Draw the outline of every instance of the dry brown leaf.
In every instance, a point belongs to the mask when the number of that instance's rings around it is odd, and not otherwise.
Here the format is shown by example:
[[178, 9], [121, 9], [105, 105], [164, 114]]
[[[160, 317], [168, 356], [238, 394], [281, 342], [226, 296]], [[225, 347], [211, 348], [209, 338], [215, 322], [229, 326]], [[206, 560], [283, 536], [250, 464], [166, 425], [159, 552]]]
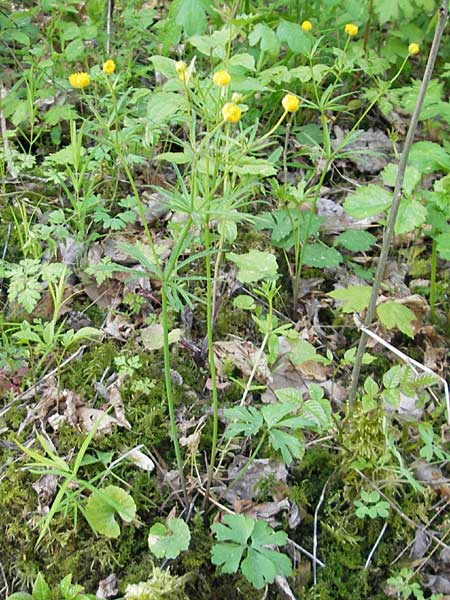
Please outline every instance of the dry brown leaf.
[[105, 600], [108, 598], [116, 596], [118, 592], [118, 582], [117, 578], [115, 574], [112, 573], [104, 579], [99, 582], [98, 587], [96, 594], [96, 598], [100, 600]]
[[[224, 496], [229, 502], [233, 503], [237, 500], [251, 500], [257, 495], [257, 486], [258, 482], [270, 476], [282, 486], [286, 485], [287, 473], [286, 466], [281, 461], [269, 459], [256, 459], [251, 464], [241, 478], [229, 489], [225, 491]], [[247, 462], [249, 458], [239, 455], [235, 457], [228, 470], [228, 477], [231, 482]]]
[[34, 414], [45, 428], [45, 423], [49, 423], [53, 429], [57, 430], [62, 423], [67, 423], [78, 431], [87, 433], [91, 431], [97, 420], [102, 418], [97, 428], [97, 433], [111, 433], [113, 425], [132, 429], [124, 414], [123, 406], [118, 389], [112, 387], [112, 394], [109, 399], [109, 403], [114, 409], [113, 414], [108, 414], [102, 409], [91, 408], [85, 404], [78, 393], [68, 390], [59, 390], [54, 378], [49, 378], [42, 390], [42, 397], [33, 410]]
[[[224, 366], [226, 362], [231, 362], [245, 377], [249, 377], [252, 372], [259, 350], [254, 346], [252, 342], [237, 339], [226, 342], [214, 342], [214, 357], [217, 373], [223, 380], [226, 376]], [[267, 362], [267, 356], [263, 353], [259, 360], [255, 375], [255, 380], [264, 384], [271, 381], [271, 374]]]

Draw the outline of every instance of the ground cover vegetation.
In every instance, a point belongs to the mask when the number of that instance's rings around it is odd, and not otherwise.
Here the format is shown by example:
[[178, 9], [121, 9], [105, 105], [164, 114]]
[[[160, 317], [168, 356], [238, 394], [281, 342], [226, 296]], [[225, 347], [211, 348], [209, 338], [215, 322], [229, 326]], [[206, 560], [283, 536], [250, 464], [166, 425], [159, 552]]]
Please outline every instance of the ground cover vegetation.
[[450, 130], [448, 7], [432, 0], [348, 1], [175, 0], [171, 2], [133, 0], [28, 0], [0, 3], [0, 255], [0, 596], [12, 600], [82, 600], [100, 598], [139, 600], [231, 598], [333, 600], [450, 598], [449, 394], [446, 379], [450, 326]]

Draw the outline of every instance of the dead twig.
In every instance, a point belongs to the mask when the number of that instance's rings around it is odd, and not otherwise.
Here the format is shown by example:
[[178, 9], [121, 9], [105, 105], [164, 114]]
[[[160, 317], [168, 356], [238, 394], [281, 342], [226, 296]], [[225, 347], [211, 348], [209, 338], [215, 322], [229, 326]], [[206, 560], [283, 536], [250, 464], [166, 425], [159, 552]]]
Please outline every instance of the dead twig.
[[322, 490], [320, 498], [315, 510], [314, 515], [314, 526], [313, 549], [313, 575], [314, 585], [318, 584], [317, 583], [317, 567], [318, 533], [318, 516], [320, 508], [324, 501], [327, 487], [331, 478], [331, 475], [325, 483]]
[[387, 528], [388, 524], [387, 520], [384, 524], [382, 529], [372, 549], [371, 550], [364, 566], [364, 568], [366, 571], [368, 567], [378, 546], [381, 541], [384, 534]]
[[[419, 93], [406, 138], [398, 168], [398, 172], [393, 196], [393, 200], [383, 238], [383, 242], [369, 304], [365, 320], [365, 326], [369, 328], [375, 315], [376, 306], [394, 232], [395, 225], [402, 195], [402, 190], [407, 162], [416, 132], [419, 118], [436, 59], [448, 16], [449, 0], [444, 0], [442, 5], [438, 12], [438, 19], [432, 44]], [[352, 381], [349, 396], [349, 409], [354, 408], [363, 356], [368, 338], [367, 333], [363, 331], [360, 338], [352, 374]]]

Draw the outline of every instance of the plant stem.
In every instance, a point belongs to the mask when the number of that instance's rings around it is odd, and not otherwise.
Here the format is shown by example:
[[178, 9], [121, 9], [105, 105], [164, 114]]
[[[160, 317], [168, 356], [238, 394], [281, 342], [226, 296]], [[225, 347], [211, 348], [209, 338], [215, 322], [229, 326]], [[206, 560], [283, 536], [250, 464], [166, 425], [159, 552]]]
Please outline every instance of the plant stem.
[[244, 466], [238, 473], [237, 475], [229, 485], [227, 490], [230, 490], [241, 478], [246, 472], [258, 454], [267, 436], [267, 431], [264, 432], [259, 441], [255, 449]]
[[217, 377], [214, 359], [213, 336], [213, 319], [212, 308], [213, 302], [211, 280], [211, 258], [209, 252], [210, 246], [209, 215], [207, 216], [205, 228], [205, 250], [207, 251], [205, 263], [206, 269], [206, 283], [207, 309], [206, 313], [207, 321], [208, 357], [211, 378], [211, 382], [213, 406], [213, 430], [211, 450], [207, 484], [203, 504], [205, 504], [209, 496], [209, 492], [212, 480], [217, 449], [218, 433], [218, 409]]
[[[431, 77], [448, 16], [449, 0], [444, 0], [442, 7], [438, 10], [438, 19], [432, 44], [419, 93], [410, 124], [399, 164], [392, 204], [387, 225], [384, 232], [382, 249], [380, 255], [368, 309], [365, 320], [365, 326], [370, 327], [375, 314], [376, 305], [389, 253], [402, 194], [402, 189], [408, 157], [412, 146], [425, 96]], [[366, 346], [368, 337], [367, 333], [362, 332], [360, 338], [352, 374], [352, 379], [348, 407], [349, 411], [355, 407], [356, 395], [363, 356]]]
[[168, 314], [168, 305], [167, 292], [164, 283], [161, 289], [162, 307], [161, 316], [163, 331], [163, 342], [165, 383], [171, 430], [178, 470], [184, 499], [187, 507], [188, 501], [185, 480], [183, 471], [183, 467], [176, 423], [174, 408], [173, 390], [172, 385], [170, 369], [170, 356], [169, 337]]
[[437, 260], [437, 243], [435, 239], [433, 239], [432, 242], [431, 268], [430, 285], [430, 293], [429, 297], [430, 307], [430, 314], [431, 322], [434, 323], [435, 319], [436, 288], [436, 282]]

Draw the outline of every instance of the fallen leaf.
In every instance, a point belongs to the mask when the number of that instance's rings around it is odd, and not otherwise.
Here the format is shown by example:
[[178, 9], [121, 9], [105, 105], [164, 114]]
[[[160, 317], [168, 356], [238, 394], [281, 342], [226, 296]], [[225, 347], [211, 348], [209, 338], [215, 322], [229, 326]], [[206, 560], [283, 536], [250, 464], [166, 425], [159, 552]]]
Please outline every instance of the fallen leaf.
[[[259, 349], [254, 346], [252, 342], [238, 339], [232, 341], [214, 342], [214, 357], [217, 373], [221, 379], [226, 378], [225, 367], [226, 362], [232, 363], [245, 377], [249, 377], [253, 370]], [[267, 356], [263, 353], [260, 358], [255, 372], [254, 379], [260, 383], [264, 384], [271, 381], [271, 374], [267, 362]]]

